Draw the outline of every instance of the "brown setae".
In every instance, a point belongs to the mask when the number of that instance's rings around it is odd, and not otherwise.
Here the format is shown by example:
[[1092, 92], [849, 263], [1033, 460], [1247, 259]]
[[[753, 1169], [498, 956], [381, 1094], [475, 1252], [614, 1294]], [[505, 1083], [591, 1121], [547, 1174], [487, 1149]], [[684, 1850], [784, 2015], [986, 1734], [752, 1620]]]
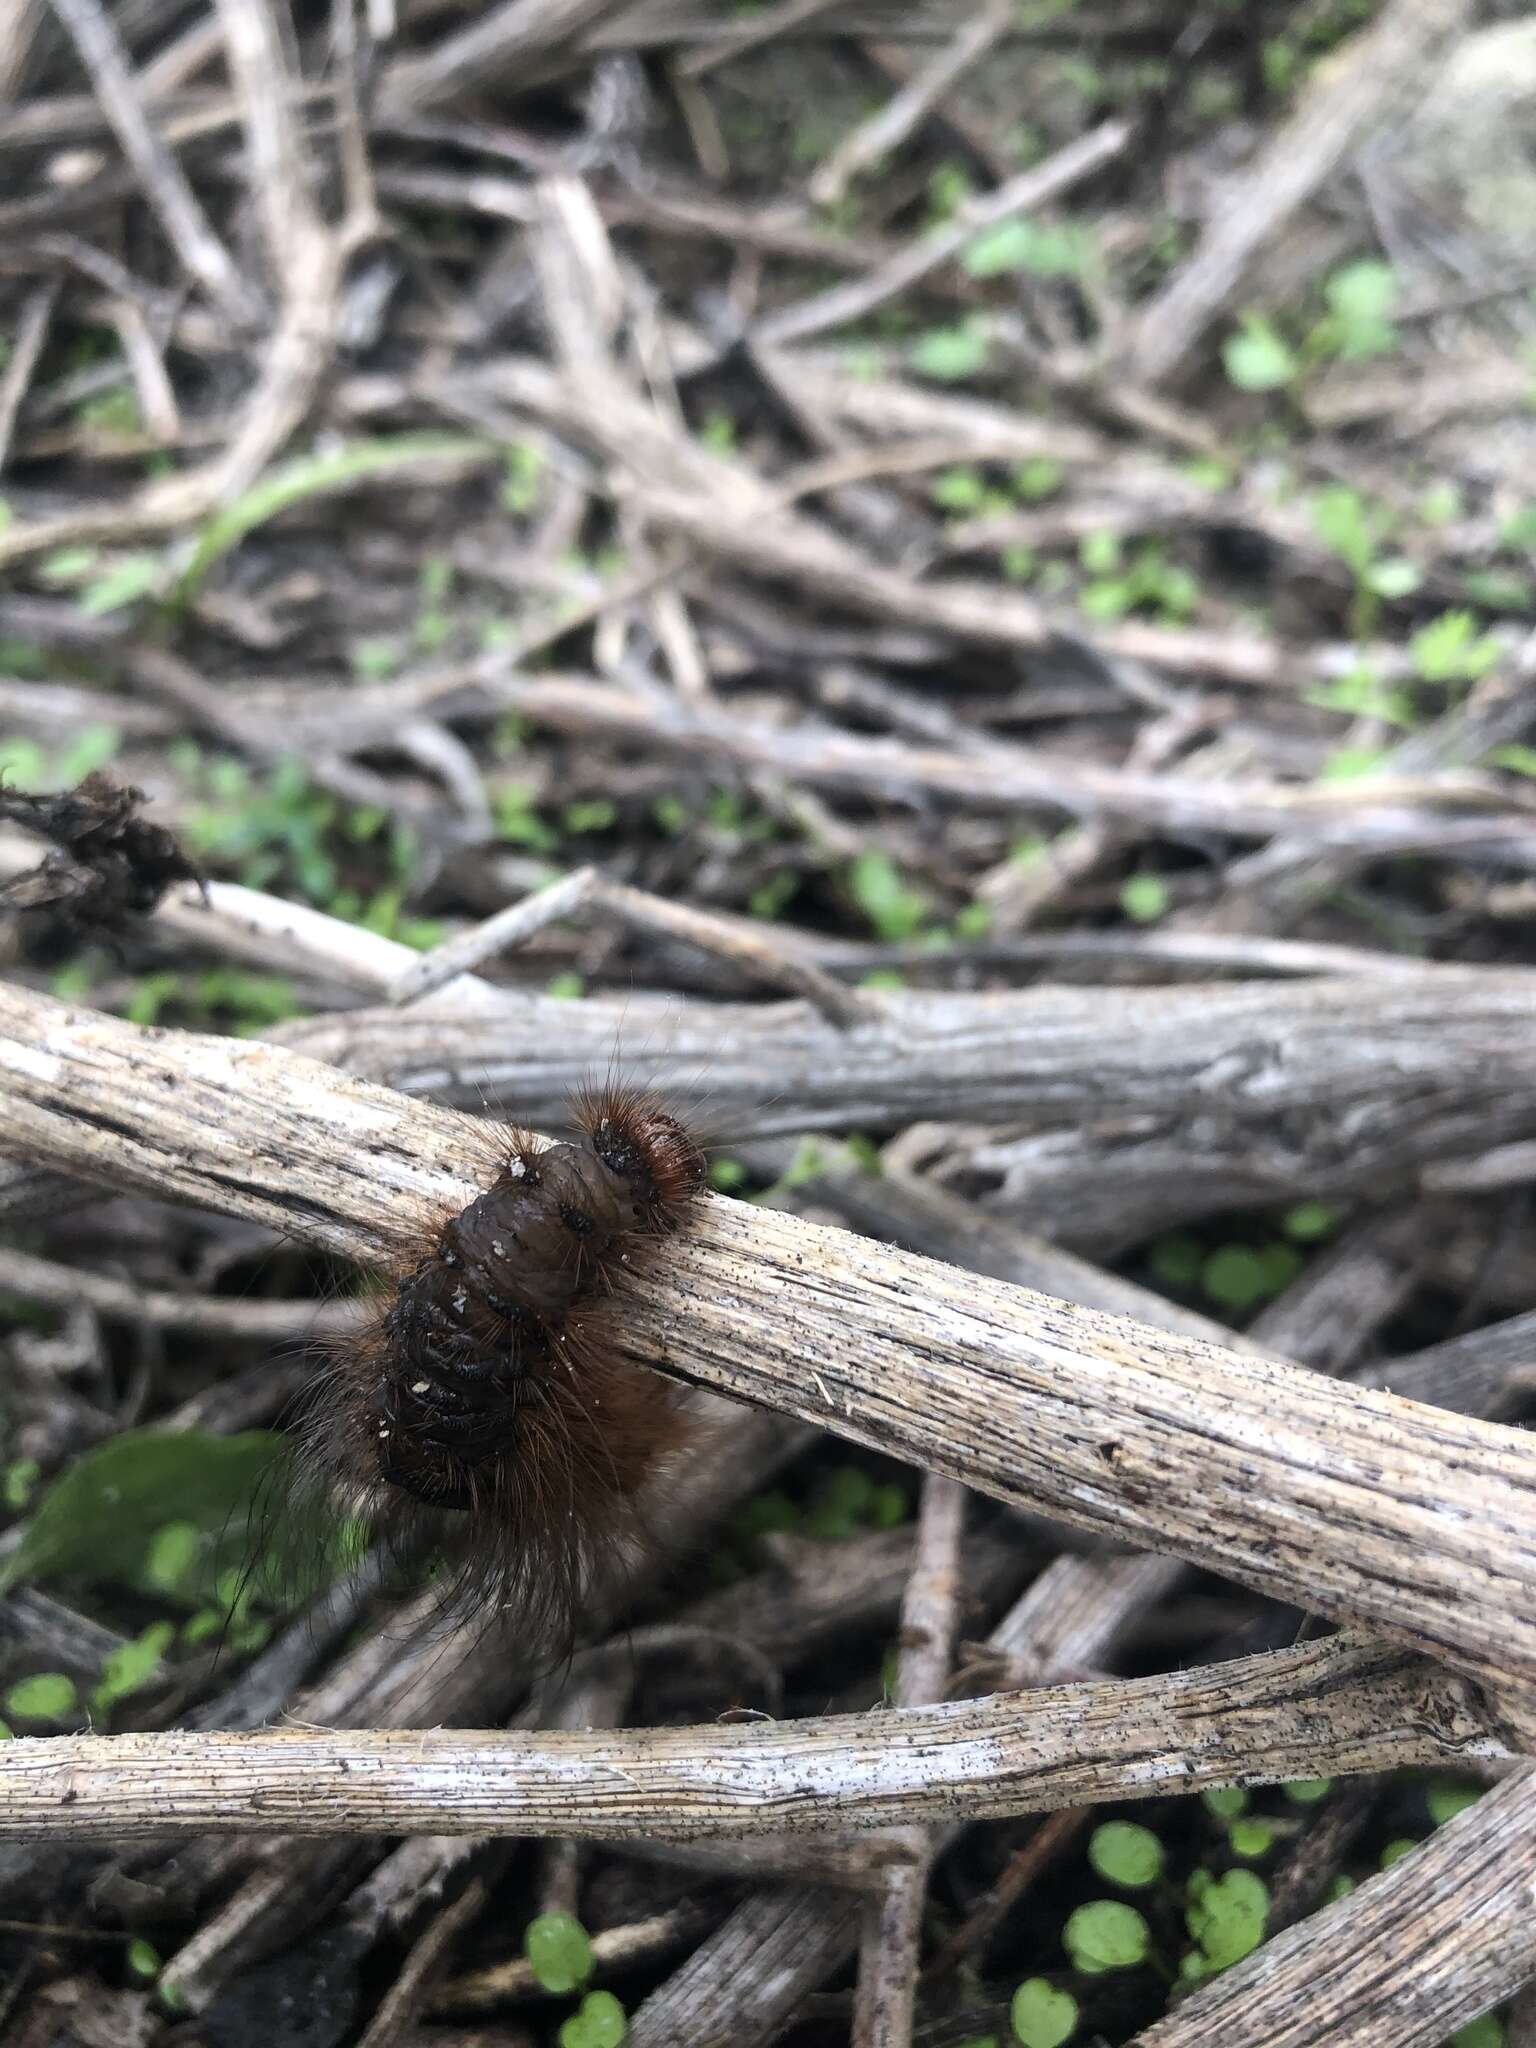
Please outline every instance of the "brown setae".
[[311, 1502], [351, 1495], [393, 1546], [419, 1551], [424, 1540], [441, 1545], [453, 1562], [448, 1598], [455, 1613], [515, 1610], [538, 1638], [568, 1642], [593, 1569], [642, 1536], [641, 1491], [689, 1435], [685, 1397], [671, 1383], [626, 1359], [622, 1345], [624, 1277], [684, 1222], [706, 1181], [705, 1154], [677, 1118], [644, 1093], [611, 1086], [576, 1098], [572, 1119], [579, 1135], [545, 1146], [518, 1129], [498, 1132], [499, 1168], [489, 1186], [462, 1210], [434, 1223], [419, 1253], [407, 1259], [357, 1335], [336, 1344], [308, 1403], [295, 1470]]

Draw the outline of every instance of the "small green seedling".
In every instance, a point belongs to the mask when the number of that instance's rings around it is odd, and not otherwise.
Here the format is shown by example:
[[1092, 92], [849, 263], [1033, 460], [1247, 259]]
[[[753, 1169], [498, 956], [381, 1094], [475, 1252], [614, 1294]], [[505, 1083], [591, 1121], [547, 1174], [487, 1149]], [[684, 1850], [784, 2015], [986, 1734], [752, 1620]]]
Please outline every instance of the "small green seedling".
[[74, 1717], [78, 1708], [78, 1694], [73, 1680], [63, 1673], [47, 1672], [32, 1675], [17, 1682], [9, 1688], [4, 1698], [6, 1714], [16, 1720], [56, 1724]]
[[559, 2048], [620, 2048], [627, 2032], [627, 2019], [620, 2001], [606, 1990], [587, 1993], [576, 2013], [562, 2024], [558, 2034]]
[[162, 1969], [162, 1959], [153, 1945], [141, 1937], [134, 1937], [128, 1944], [126, 1951], [126, 1963], [129, 1974], [143, 1983], [152, 1983]]
[[1192, 1873], [1187, 1889], [1186, 1925], [1199, 1950], [1199, 1967], [1192, 1972], [1196, 1975], [1212, 1974], [1240, 1960], [1258, 1946], [1264, 1935], [1269, 1905], [1269, 1892], [1262, 1880], [1249, 1870], [1238, 1868], [1215, 1877], [1203, 1868]]
[[1071, 2040], [1078, 2027], [1080, 2013], [1076, 1999], [1066, 1990], [1053, 1985], [1046, 1978], [1034, 1977], [1020, 1984], [1014, 1993], [1010, 2008], [1010, 2022], [1015, 2039], [1024, 2048], [1060, 2048]]
[[1149, 1925], [1137, 1909], [1114, 1900], [1100, 1899], [1079, 1907], [1070, 1915], [1063, 1930], [1062, 1940], [1074, 1967], [1086, 1974], [1101, 1974], [1144, 1964], [1152, 1951]]
[[529, 1922], [524, 1934], [524, 1953], [536, 1979], [545, 1991], [555, 1994], [571, 1993], [584, 1985], [592, 1974], [593, 1958], [590, 1940], [581, 1923], [569, 1913], [553, 1912], [540, 1915]]
[[1162, 1873], [1165, 1859], [1162, 1844], [1152, 1831], [1138, 1824], [1113, 1820], [1095, 1829], [1088, 1844], [1088, 1859], [1095, 1872], [1106, 1881], [1127, 1888], [1140, 1889], [1155, 1883]]

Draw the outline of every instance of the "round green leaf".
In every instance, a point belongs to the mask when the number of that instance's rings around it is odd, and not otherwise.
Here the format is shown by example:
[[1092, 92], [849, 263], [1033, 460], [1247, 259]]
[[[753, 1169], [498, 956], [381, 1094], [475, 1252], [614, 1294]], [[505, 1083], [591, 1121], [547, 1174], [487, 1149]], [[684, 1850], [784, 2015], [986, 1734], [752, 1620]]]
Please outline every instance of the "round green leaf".
[[1154, 1241], [1148, 1252], [1148, 1262], [1154, 1277], [1163, 1288], [1178, 1290], [1193, 1288], [1197, 1283], [1204, 1258], [1199, 1240], [1186, 1233], [1174, 1233]]
[[1282, 1226], [1287, 1236], [1298, 1242], [1312, 1242], [1327, 1236], [1338, 1221], [1338, 1210], [1324, 1203], [1316, 1201], [1305, 1201], [1294, 1205], [1286, 1211], [1282, 1221]]
[[1287, 1796], [1295, 1802], [1303, 1804], [1313, 1804], [1323, 1799], [1332, 1788], [1332, 1779], [1304, 1779], [1287, 1782], [1283, 1788]]
[[1221, 1247], [1207, 1259], [1202, 1270], [1201, 1283], [1205, 1294], [1219, 1306], [1230, 1311], [1239, 1312], [1251, 1308], [1271, 1291], [1269, 1279], [1261, 1254], [1245, 1246], [1232, 1244]]
[[1415, 564], [1405, 558], [1393, 557], [1371, 565], [1366, 573], [1365, 580], [1372, 591], [1383, 598], [1396, 599], [1408, 596], [1418, 589], [1422, 581], [1422, 574]]
[[1464, 1809], [1476, 1803], [1482, 1795], [1483, 1787], [1450, 1779], [1438, 1779], [1432, 1782], [1427, 1795], [1428, 1810], [1436, 1826], [1442, 1825]]
[[1119, 536], [1112, 531], [1105, 530], [1086, 534], [1079, 544], [1079, 562], [1086, 573], [1098, 577], [1110, 575], [1120, 567], [1124, 555]]
[[97, 1713], [105, 1713], [114, 1704], [153, 1683], [159, 1675], [165, 1652], [176, 1636], [176, 1625], [169, 1620], [150, 1625], [138, 1638], [124, 1643], [108, 1654], [103, 1664], [101, 1680], [92, 1694], [92, 1706]]
[[1063, 1942], [1075, 1967], [1089, 1975], [1137, 1965], [1145, 1960], [1150, 1950], [1150, 1933], [1147, 1922], [1136, 1909], [1114, 1900], [1095, 1900], [1074, 1910], [1063, 1929]]
[[1259, 1257], [1266, 1295], [1273, 1297], [1281, 1293], [1300, 1272], [1302, 1263], [1300, 1255], [1291, 1244], [1277, 1241], [1262, 1248]]
[[1394, 1838], [1386, 1844], [1381, 1853], [1379, 1861], [1379, 1868], [1384, 1871], [1420, 1846], [1415, 1838]]
[[1122, 886], [1119, 899], [1122, 910], [1134, 922], [1151, 923], [1162, 917], [1169, 907], [1170, 897], [1167, 883], [1160, 877], [1150, 873], [1129, 877]]
[[77, 1694], [74, 1682], [63, 1673], [40, 1673], [21, 1680], [11, 1687], [5, 1696], [6, 1712], [16, 1718], [39, 1721], [58, 1721], [69, 1717], [77, 1708]]
[[906, 1495], [900, 1486], [890, 1483], [877, 1487], [871, 1506], [869, 1519], [876, 1529], [888, 1529], [898, 1527], [908, 1518], [909, 1506]]
[[590, 1977], [593, 1965], [590, 1941], [581, 1923], [570, 1914], [555, 1912], [537, 1916], [527, 1926], [524, 1939], [524, 1952], [538, 1982], [548, 1992], [562, 1994], [576, 1990]]
[[1011, 2024], [1014, 2035], [1023, 2048], [1058, 2048], [1070, 2040], [1078, 2025], [1079, 2007], [1072, 1995], [1039, 1976], [1019, 1984], [1011, 2003]]
[[1379, 321], [1389, 318], [1398, 297], [1398, 281], [1391, 266], [1377, 259], [1360, 259], [1334, 272], [1325, 284], [1324, 293], [1330, 308], [1341, 317], [1352, 322]]
[[180, 1590], [196, 1563], [201, 1545], [201, 1534], [196, 1525], [186, 1520], [166, 1523], [152, 1535], [145, 1558], [143, 1575], [147, 1585], [157, 1591], [172, 1594]]
[[875, 1484], [869, 1474], [860, 1466], [849, 1464], [835, 1468], [826, 1481], [821, 1494], [822, 1500], [837, 1513], [856, 1520], [862, 1518], [868, 1510], [874, 1498]]
[[1503, 2024], [1496, 2015], [1488, 2014], [1473, 2021], [1455, 2033], [1451, 2039], [1451, 2048], [1502, 2048], [1506, 2038]]
[[961, 254], [962, 265], [974, 278], [986, 279], [1009, 271], [1028, 268], [1031, 245], [1029, 229], [1031, 224], [1021, 219], [1003, 222], [977, 236]]
[[614, 1995], [604, 1990], [586, 1994], [577, 2012], [562, 2024], [558, 2034], [559, 2048], [619, 2048], [627, 2032], [627, 2021], [623, 2006]]
[[134, 1938], [128, 1945], [126, 1955], [127, 1965], [131, 1974], [143, 1981], [151, 1981], [157, 1976], [162, 1965], [162, 1960], [158, 1952], [150, 1942], [141, 1938]]
[[1164, 1853], [1159, 1838], [1150, 1830], [1133, 1822], [1113, 1821], [1094, 1829], [1088, 1845], [1089, 1861], [1098, 1875], [1107, 1881], [1129, 1888], [1140, 1888], [1154, 1883], [1163, 1871]]
[[1248, 316], [1241, 332], [1228, 338], [1222, 349], [1223, 364], [1230, 382], [1239, 390], [1260, 393], [1282, 388], [1293, 380], [1299, 372], [1299, 363], [1291, 348], [1269, 323], [1256, 316]]
[[944, 509], [962, 513], [975, 513], [981, 510], [986, 494], [986, 483], [979, 469], [971, 465], [963, 465], [943, 472], [936, 477], [930, 487], [930, 496], [935, 504]]
[[1237, 1786], [1224, 1787], [1212, 1787], [1201, 1792], [1202, 1801], [1210, 1812], [1221, 1818], [1232, 1818], [1244, 1812], [1249, 1804], [1249, 1794], [1245, 1788]]
[[1243, 1817], [1233, 1821], [1229, 1830], [1229, 1840], [1234, 1853], [1245, 1858], [1257, 1858], [1266, 1855], [1274, 1845], [1274, 1830], [1270, 1822], [1254, 1817]]
[[921, 923], [928, 904], [924, 894], [908, 885], [894, 863], [882, 852], [870, 851], [856, 857], [848, 870], [848, 885], [855, 902], [882, 939], [897, 944], [911, 937]]
[[1268, 1888], [1252, 1871], [1235, 1868], [1206, 1883], [1198, 1892], [1192, 1882], [1190, 1900], [1186, 1910], [1186, 1926], [1212, 1969], [1224, 1969], [1254, 1950], [1263, 1938], [1269, 1904]]
[[41, 1471], [36, 1460], [24, 1459], [11, 1463], [0, 1475], [0, 1500], [7, 1509], [20, 1512], [28, 1506]]
[[1050, 497], [1061, 488], [1064, 473], [1060, 462], [1048, 457], [1037, 457], [1028, 459], [1016, 466], [1012, 472], [1012, 485], [1017, 496], [1027, 502], [1035, 502]]
[[977, 327], [959, 326], [933, 329], [917, 337], [910, 351], [910, 364], [919, 374], [938, 381], [956, 381], [974, 376], [985, 367], [988, 354], [988, 340], [984, 330]]

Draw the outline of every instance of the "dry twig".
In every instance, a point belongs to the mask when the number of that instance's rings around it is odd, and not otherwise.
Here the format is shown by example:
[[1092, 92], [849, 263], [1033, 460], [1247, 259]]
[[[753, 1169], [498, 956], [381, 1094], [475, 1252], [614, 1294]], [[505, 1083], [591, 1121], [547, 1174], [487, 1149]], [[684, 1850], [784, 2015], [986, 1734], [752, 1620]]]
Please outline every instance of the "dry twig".
[[[865, 1905], [852, 2038], [855, 2048], [900, 2048], [911, 2039], [923, 1916], [935, 1843], [923, 1830], [908, 1830], [899, 1839], [908, 1853], [886, 1872], [877, 1898]], [[961, 1595], [961, 1551], [966, 1491], [954, 1481], [930, 1477], [925, 1483], [919, 1515], [916, 1556], [903, 1607], [895, 1700], [899, 1708], [919, 1707], [943, 1698], [956, 1637]]]
[[284, 1834], [573, 1835], [591, 1839], [805, 1833], [1050, 1811], [1068, 1805], [1420, 1763], [1511, 1755], [1470, 1685], [1429, 1663], [1348, 1636], [1302, 1648], [1153, 1678], [1053, 1687], [965, 1702], [795, 1722], [566, 1734], [310, 1731], [45, 1737], [0, 1751], [0, 1836], [116, 1839], [229, 1830]]

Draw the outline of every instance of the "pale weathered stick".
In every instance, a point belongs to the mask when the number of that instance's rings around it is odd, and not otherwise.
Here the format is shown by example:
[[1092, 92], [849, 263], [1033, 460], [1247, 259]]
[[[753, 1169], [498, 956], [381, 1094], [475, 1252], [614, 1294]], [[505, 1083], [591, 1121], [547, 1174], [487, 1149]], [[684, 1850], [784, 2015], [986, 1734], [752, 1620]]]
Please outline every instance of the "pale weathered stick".
[[525, 72], [549, 53], [616, 10], [616, 0], [504, 0], [503, 4], [471, 11], [467, 25], [445, 37], [422, 55], [397, 59], [385, 76], [382, 97], [390, 112], [396, 115], [435, 104], [470, 85], [482, 89], [495, 75], [517, 68]]
[[[876, 1897], [865, 1905], [862, 1925], [852, 2033], [853, 2048], [904, 2048], [911, 2043], [923, 1914], [937, 1840], [930, 1829], [897, 1830], [892, 1839], [910, 1852], [886, 1868]], [[930, 1476], [925, 1480], [919, 1515], [914, 1565], [902, 1605], [896, 1689], [898, 1707], [924, 1706], [942, 1698], [950, 1673], [963, 1595], [960, 1560], [966, 1501], [965, 1489], [954, 1482]]]
[[1169, 2017], [1134, 2038], [1140, 2048], [1332, 2048], [1434, 2048], [1464, 2023], [1504, 2000], [1536, 1972], [1536, 1916], [1531, 1907], [1536, 1865], [1536, 1769], [1517, 1772], [1351, 1896], [1276, 1936]]
[[[717, 1916], [706, 1899], [686, 1899], [679, 1904], [642, 1918], [595, 1932], [590, 1938], [594, 1969], [599, 1978], [610, 1978], [631, 1966], [646, 1965], [709, 1934]], [[492, 2014], [513, 2001], [544, 1996], [531, 1962], [519, 1955], [469, 1971], [446, 1982], [433, 1994], [432, 2017]], [[634, 2041], [632, 2028], [625, 2042]]]
[[737, 2048], [755, 2048], [778, 2037], [790, 2013], [843, 1962], [857, 1935], [859, 1909], [852, 1899], [814, 1888], [776, 1888], [753, 1892], [631, 2016], [625, 2048]]
[[[634, 1283], [624, 1316], [631, 1355], [687, 1380], [788, 1412], [1012, 1502], [1205, 1564], [1265, 1593], [1384, 1633], [1479, 1676], [1530, 1735], [1536, 1674], [1536, 1444], [1526, 1435], [1090, 1311], [757, 1207], [709, 1197], [688, 1231]], [[464, 1207], [489, 1166], [486, 1125], [360, 1082], [270, 1045], [141, 1028], [13, 988], [0, 990], [0, 1144], [31, 1163], [241, 1215], [359, 1259], [383, 1260], [419, 1244], [426, 1219]]]
[[621, 1057], [630, 1072], [686, 1100], [706, 1083], [710, 1133], [717, 1143], [787, 1131], [905, 1126], [916, 1120], [1030, 1122], [1030, 1131], [991, 1138], [977, 1163], [1004, 1181], [994, 1203], [1015, 1220], [1084, 1246], [1113, 1249], [1188, 1217], [1274, 1201], [1412, 1193], [1423, 1170], [1536, 1136], [1536, 1003], [1528, 975], [1443, 968], [1433, 977], [1159, 989], [1043, 988], [993, 993], [881, 993], [879, 1018], [841, 1031], [801, 1004], [695, 1003], [644, 995], [575, 1005], [537, 996], [416, 1016], [375, 1009], [283, 1025], [269, 1035], [362, 1075], [478, 1108], [490, 1104], [541, 1129], [564, 1119], [568, 1092]]
[[165, 1330], [186, 1330], [214, 1336], [269, 1342], [312, 1340], [356, 1329], [361, 1313], [360, 1305], [347, 1300], [321, 1301], [312, 1297], [282, 1300], [243, 1299], [138, 1287], [133, 1283], [0, 1246], [0, 1288], [27, 1299], [65, 1308], [80, 1304], [106, 1316]]
[[[844, 1031], [804, 1004], [692, 1002], [644, 994], [575, 1004], [541, 996], [411, 1011], [377, 1007], [286, 1024], [269, 1036], [368, 1078], [475, 1104], [501, 1093], [532, 1121], [560, 1114], [569, 1091], [610, 1065], [616, 1050], [658, 1087], [692, 1091], [706, 1074], [711, 1126], [732, 1137], [889, 1123], [1030, 1118], [1061, 1125], [1133, 1117], [1153, 1125], [1166, 1146], [1247, 1169], [1256, 1199], [1267, 1176], [1289, 1190], [1295, 1166], [1318, 1182], [1366, 1184], [1372, 1175], [1402, 1176], [1420, 1162], [1464, 1156], [1536, 1131], [1536, 984], [1529, 972], [1442, 970], [1440, 975], [1159, 988], [1050, 987], [994, 993], [882, 993], [879, 1019]], [[1197, 1141], [1179, 1127], [1201, 1119]]]
[[1052, 1687], [936, 1706], [775, 1723], [572, 1733], [276, 1730], [253, 1734], [165, 1733], [41, 1738], [0, 1746], [0, 1837], [115, 1838], [231, 1830], [291, 1834], [571, 1835], [597, 1839], [840, 1832], [850, 1828], [998, 1817], [1120, 1799], [1180, 1794], [1207, 1784], [1281, 1782], [1298, 1777], [1510, 1755], [1472, 1684], [1422, 1659], [1345, 1635], [1302, 1647], [1170, 1675]]
[[872, 1001], [793, 953], [778, 953], [760, 937], [749, 937], [740, 920], [730, 921], [609, 879], [590, 865], [573, 871], [543, 890], [512, 905], [425, 954], [416, 955], [385, 992], [389, 1002], [404, 1005], [420, 999], [557, 920], [586, 909], [605, 913], [636, 929], [675, 938], [733, 962], [785, 993], [802, 996], [839, 1026], [873, 1019], [879, 1013]]

